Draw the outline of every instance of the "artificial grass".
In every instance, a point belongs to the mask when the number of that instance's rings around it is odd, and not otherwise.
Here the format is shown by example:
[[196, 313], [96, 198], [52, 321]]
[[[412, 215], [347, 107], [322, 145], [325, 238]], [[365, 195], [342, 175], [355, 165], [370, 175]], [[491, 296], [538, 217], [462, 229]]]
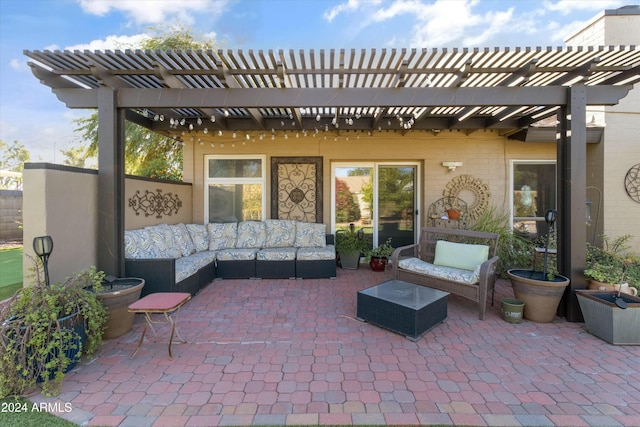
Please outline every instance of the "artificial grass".
[[16, 248], [6, 249], [0, 250], [0, 300], [8, 298], [14, 295], [17, 290], [22, 287], [23, 279], [23, 264], [22, 260], [23, 256], [23, 247], [18, 247]]
[[[76, 427], [78, 425], [52, 415], [42, 408], [30, 401], [20, 398], [10, 398], [0, 399], [0, 424], [4, 427]], [[64, 404], [61, 405], [64, 409]]]

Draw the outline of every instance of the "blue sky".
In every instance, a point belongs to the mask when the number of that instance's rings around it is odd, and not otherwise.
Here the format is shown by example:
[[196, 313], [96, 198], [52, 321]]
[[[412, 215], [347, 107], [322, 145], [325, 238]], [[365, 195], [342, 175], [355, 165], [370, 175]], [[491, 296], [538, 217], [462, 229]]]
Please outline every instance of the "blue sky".
[[633, 2], [612, 0], [264, 0], [0, 0], [0, 140], [10, 143], [16, 140], [30, 150], [32, 161], [63, 162], [60, 150], [83, 144], [80, 136], [74, 132], [73, 119], [87, 116], [89, 111], [68, 109], [32, 75], [22, 50], [84, 49], [102, 50], [134, 45], [153, 26], [182, 24], [198, 34], [206, 35], [214, 39], [218, 47], [241, 49], [401, 48], [562, 46], [565, 37], [605, 9], [614, 9]]

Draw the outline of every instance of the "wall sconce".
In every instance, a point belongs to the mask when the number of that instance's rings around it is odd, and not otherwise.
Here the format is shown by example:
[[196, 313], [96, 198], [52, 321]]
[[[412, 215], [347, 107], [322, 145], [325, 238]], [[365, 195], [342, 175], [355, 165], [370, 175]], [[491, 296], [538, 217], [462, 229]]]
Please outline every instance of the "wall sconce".
[[48, 258], [52, 252], [53, 246], [52, 236], [42, 236], [33, 238], [33, 248], [35, 253], [39, 257], [43, 264], [46, 285], [49, 286], [50, 284], [48, 268]]
[[451, 172], [455, 171], [457, 167], [461, 167], [463, 166], [463, 162], [459, 162], [445, 161], [446, 162], [442, 162], [442, 166], [445, 167], [446, 167], [450, 170], [448, 171]]

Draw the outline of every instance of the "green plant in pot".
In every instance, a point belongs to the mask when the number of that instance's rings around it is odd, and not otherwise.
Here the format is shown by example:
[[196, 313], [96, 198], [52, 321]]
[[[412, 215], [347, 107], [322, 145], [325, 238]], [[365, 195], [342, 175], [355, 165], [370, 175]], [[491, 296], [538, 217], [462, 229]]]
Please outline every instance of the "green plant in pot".
[[385, 271], [388, 264], [388, 260], [392, 255], [394, 251], [394, 247], [391, 244], [391, 236], [385, 242], [381, 244], [377, 247], [366, 251], [365, 260], [369, 263], [372, 270], [380, 272]]
[[2, 322], [0, 337], [0, 398], [12, 395], [23, 395], [41, 381], [43, 394], [58, 394], [65, 373], [74, 367], [81, 355], [89, 355], [95, 352], [101, 344], [107, 312], [103, 305], [97, 298], [96, 293], [86, 289], [91, 286], [97, 290], [101, 288], [104, 275], [93, 267], [73, 275], [61, 283], [54, 283], [48, 286], [42, 280], [41, 263], [36, 262], [35, 272], [36, 284], [21, 289], [0, 307], [0, 322]]
[[548, 254], [551, 231], [556, 219], [556, 210], [548, 210], [545, 216], [547, 227], [546, 241], [542, 271], [531, 270], [518, 268], [508, 270], [507, 274], [511, 281], [516, 299], [524, 301], [523, 317], [534, 322], [547, 323], [553, 320], [562, 296], [569, 283], [569, 278], [556, 273], [555, 268], [550, 265]]
[[584, 271], [584, 275], [589, 280], [588, 289], [593, 290], [619, 290], [622, 292], [636, 296], [640, 285], [640, 257], [629, 252], [629, 246], [627, 242], [631, 239], [632, 235], [625, 235], [617, 237], [613, 239], [605, 235], [603, 238], [603, 248], [587, 244], [587, 267]]
[[340, 229], [336, 231], [336, 250], [338, 253], [340, 258], [340, 262], [343, 269], [357, 269], [359, 264], [360, 256], [366, 249], [364, 237], [364, 230], [360, 229], [356, 231], [355, 226], [352, 222], [348, 228]]

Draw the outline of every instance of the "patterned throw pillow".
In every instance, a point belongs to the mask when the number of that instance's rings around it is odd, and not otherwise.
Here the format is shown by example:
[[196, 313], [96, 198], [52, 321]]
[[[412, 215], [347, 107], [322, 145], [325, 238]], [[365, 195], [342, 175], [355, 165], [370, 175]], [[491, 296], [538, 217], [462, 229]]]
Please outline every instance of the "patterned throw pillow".
[[150, 258], [152, 257], [151, 252], [151, 241], [147, 230], [141, 229], [136, 229], [134, 230], [126, 230], [124, 234], [125, 258], [135, 259]]
[[237, 231], [238, 223], [210, 223], [206, 225], [209, 238], [209, 250], [213, 251], [218, 250], [235, 248], [237, 237]]
[[152, 244], [151, 247], [151, 251], [154, 258], [179, 258], [183, 255], [180, 249], [174, 245], [173, 234], [170, 227], [166, 224], [159, 224], [159, 225], [144, 227], [148, 232]]
[[261, 221], [243, 221], [238, 224], [236, 248], [257, 248], [259, 249], [264, 247], [266, 239], [266, 232], [265, 223]]
[[326, 228], [324, 224], [319, 223], [297, 222], [296, 227], [295, 247], [326, 247]]
[[209, 238], [207, 230], [207, 226], [204, 224], [187, 224], [186, 227], [188, 231], [197, 252], [207, 251], [209, 248]]
[[195, 246], [185, 225], [181, 223], [180, 224], [170, 225], [169, 227], [172, 232], [174, 244], [180, 251], [182, 256], [185, 257], [190, 255], [196, 252]]
[[292, 220], [284, 220], [269, 219], [265, 220], [266, 232], [266, 242], [265, 247], [270, 248], [294, 247], [296, 232], [296, 221]]

